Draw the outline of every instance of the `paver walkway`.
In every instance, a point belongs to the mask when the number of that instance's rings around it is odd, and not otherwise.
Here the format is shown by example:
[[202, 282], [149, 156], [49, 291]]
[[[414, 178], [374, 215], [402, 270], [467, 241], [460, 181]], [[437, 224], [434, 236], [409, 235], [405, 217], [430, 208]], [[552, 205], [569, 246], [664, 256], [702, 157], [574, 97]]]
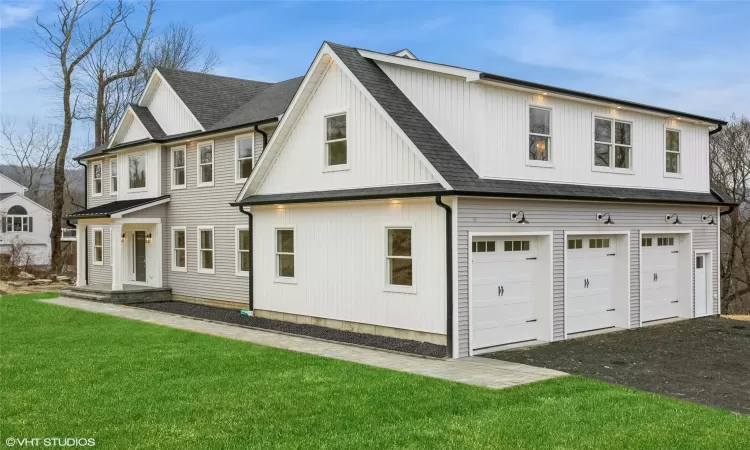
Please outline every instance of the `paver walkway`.
[[296, 336], [238, 326], [132, 307], [61, 297], [42, 301], [47, 303], [161, 325], [288, 350], [312, 354], [320, 356], [464, 383], [492, 388], [504, 388], [554, 378], [566, 374], [562, 372], [522, 364], [484, 358], [466, 358], [455, 360], [441, 360], [401, 354]]

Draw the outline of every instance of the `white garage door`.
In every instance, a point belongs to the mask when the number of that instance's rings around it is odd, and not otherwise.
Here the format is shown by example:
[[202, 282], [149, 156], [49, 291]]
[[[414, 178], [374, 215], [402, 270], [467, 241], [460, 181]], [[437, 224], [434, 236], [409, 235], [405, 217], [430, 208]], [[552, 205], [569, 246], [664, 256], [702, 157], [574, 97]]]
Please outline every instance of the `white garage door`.
[[607, 328], [615, 326], [616, 309], [615, 300], [615, 264], [617, 256], [617, 238], [613, 236], [569, 236], [567, 244], [567, 300], [566, 309], [568, 334]]
[[506, 344], [534, 340], [538, 335], [534, 288], [534, 283], [544, 281], [534, 279], [537, 267], [538, 239], [525, 237], [516, 239], [490, 238], [475, 238], [472, 247], [472, 347], [476, 350]]
[[641, 280], [642, 286], [642, 321], [645, 322], [675, 317], [679, 316], [680, 302], [677, 283], [678, 277], [679, 244], [677, 235], [643, 235], [642, 240], [642, 276]]

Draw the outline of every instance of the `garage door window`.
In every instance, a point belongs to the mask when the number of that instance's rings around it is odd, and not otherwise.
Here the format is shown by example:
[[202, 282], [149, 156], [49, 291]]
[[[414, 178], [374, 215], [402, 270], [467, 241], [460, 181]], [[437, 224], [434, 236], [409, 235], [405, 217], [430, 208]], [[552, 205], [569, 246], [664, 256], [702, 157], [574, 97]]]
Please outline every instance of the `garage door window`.
[[472, 244], [472, 252], [476, 253], [479, 252], [496, 252], [496, 245], [495, 241], [474, 241]]
[[530, 241], [525, 240], [523, 241], [504, 241], [504, 251], [508, 252], [509, 251], [530, 251]]
[[674, 244], [674, 238], [672, 237], [666, 237], [664, 238], [658, 238], [657, 241], [657, 245], [660, 246], [673, 246]]
[[645, 247], [651, 247], [652, 245], [652, 238], [642, 238], [642, 246]]
[[582, 245], [583, 241], [582, 239], [571, 239], [569, 240], [568, 241], [568, 249], [582, 249]]
[[609, 248], [610, 246], [610, 240], [608, 239], [599, 238], [595, 239], [590, 239], [589, 242], [589, 248], [593, 249], [596, 248]]

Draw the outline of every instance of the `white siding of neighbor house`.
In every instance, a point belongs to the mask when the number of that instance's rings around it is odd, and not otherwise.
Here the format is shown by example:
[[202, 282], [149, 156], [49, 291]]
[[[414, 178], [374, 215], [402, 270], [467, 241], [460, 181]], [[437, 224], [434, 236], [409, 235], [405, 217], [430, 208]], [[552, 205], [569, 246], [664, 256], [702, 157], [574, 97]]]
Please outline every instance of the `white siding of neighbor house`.
[[150, 87], [149, 92], [153, 89], [146, 104], [140, 106], [147, 106], [150, 111], [163, 130], [168, 135], [172, 135], [201, 129], [200, 123], [196, 120], [181, 100], [167, 84], [157, 74], [152, 82], [155, 87]]
[[[458, 269], [457, 328], [460, 356], [467, 356], [469, 352], [469, 291], [468, 287], [469, 249], [468, 234], [486, 232], [553, 232], [553, 339], [559, 340], [564, 338], [564, 293], [565, 271], [563, 266], [565, 247], [564, 232], [585, 232], [630, 231], [630, 327], [639, 327], [640, 278], [639, 243], [640, 236], [639, 232], [660, 231], [673, 229], [677, 231], [692, 230], [692, 250], [712, 250], [715, 256], [718, 250], [716, 226], [710, 226], [700, 221], [701, 214], [716, 214], [716, 209], [712, 207], [579, 202], [560, 202], [504, 199], [489, 199], [461, 197], [458, 201], [458, 248], [457, 261]], [[713, 313], [718, 315], [718, 263], [712, 264]], [[526, 225], [515, 224], [509, 220], [510, 211], [524, 211], [525, 217], [530, 223]], [[608, 225], [595, 221], [597, 212], [609, 212], [615, 225]], [[663, 216], [668, 213], [678, 214], [682, 225], [678, 226], [667, 224]]]
[[[445, 227], [445, 212], [430, 200], [414, 200], [401, 203], [368, 201], [339, 204], [289, 205], [282, 208], [266, 207], [253, 207], [254, 222], [255, 308], [265, 310], [442, 334], [446, 333]], [[412, 226], [412, 247], [416, 294], [386, 292], [386, 230], [388, 226]], [[295, 284], [276, 282], [275, 228], [295, 227]]]
[[129, 113], [128, 124], [127, 128], [124, 132], [123, 138], [117, 143], [125, 143], [139, 140], [148, 138], [149, 135], [146, 129], [140, 121], [131, 113]]
[[10, 232], [0, 233], [0, 253], [10, 253], [12, 249], [11, 244], [23, 244], [23, 248], [17, 257], [22, 258], [21, 264], [28, 262], [32, 265], [47, 265], [50, 261], [50, 246], [51, 212], [20, 194], [5, 198], [0, 204], [0, 220], [5, 220], [5, 215], [10, 208], [16, 205], [22, 206], [33, 219], [32, 232]]
[[[401, 138], [397, 132], [370, 101], [365, 94], [335, 62], [331, 62], [326, 73], [322, 76], [314, 92], [293, 126], [275, 159], [255, 193], [262, 194], [326, 190], [430, 182], [436, 181], [433, 173], [419, 158], [418, 153], [406, 140]], [[348, 170], [325, 172], [325, 116], [342, 112], [347, 112], [347, 124]]]
[[[651, 188], [701, 192], [709, 192], [708, 153], [708, 126], [673, 120], [643, 113], [632, 112], [573, 100], [563, 99], [479, 83], [468, 83], [462, 78], [379, 62], [380, 67], [435, 126], [448, 141], [482, 177], [596, 185]], [[595, 115], [605, 117], [613, 117], [632, 122], [632, 174], [593, 171], [593, 119]], [[551, 154], [554, 167], [538, 167], [527, 165], [528, 145], [528, 107], [530, 103], [552, 108], [551, 126], [552, 132]], [[665, 164], [664, 139], [665, 125], [681, 130], [681, 178], [664, 177]]]

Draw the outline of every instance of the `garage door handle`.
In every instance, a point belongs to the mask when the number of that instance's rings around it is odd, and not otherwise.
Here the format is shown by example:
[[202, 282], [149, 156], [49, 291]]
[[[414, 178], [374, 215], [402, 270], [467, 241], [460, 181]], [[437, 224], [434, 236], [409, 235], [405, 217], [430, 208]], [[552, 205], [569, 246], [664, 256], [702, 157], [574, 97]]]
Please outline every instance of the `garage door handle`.
[[676, 301], [671, 301], [671, 303], [677, 303], [680, 301], [678, 300], [674, 300]]
[[607, 254], [607, 256], [614, 256], [617, 254], [615, 253], [609, 253], [611, 254]]
[[537, 321], [537, 319], [533, 319], [531, 320], [527, 320], [526, 323], [538, 322]]
[[610, 312], [616, 311], [615, 310], [615, 308], [611, 308], [613, 309], [608, 309], [605, 311]]
[[658, 274], [654, 273], [653, 281], [654, 279], [654, 281], [658, 281]]
[[499, 286], [498, 289], [498, 294], [499, 296], [503, 296], [504, 292], [504, 288], [503, 286]]
[[670, 253], [679, 253], [679, 251], [673, 251]]
[[537, 260], [537, 257], [529, 257], [527, 258], [525, 259], [527, 260]]
[[589, 287], [589, 281], [590, 280], [586, 279], [584, 281], [584, 287], [587, 288]]

